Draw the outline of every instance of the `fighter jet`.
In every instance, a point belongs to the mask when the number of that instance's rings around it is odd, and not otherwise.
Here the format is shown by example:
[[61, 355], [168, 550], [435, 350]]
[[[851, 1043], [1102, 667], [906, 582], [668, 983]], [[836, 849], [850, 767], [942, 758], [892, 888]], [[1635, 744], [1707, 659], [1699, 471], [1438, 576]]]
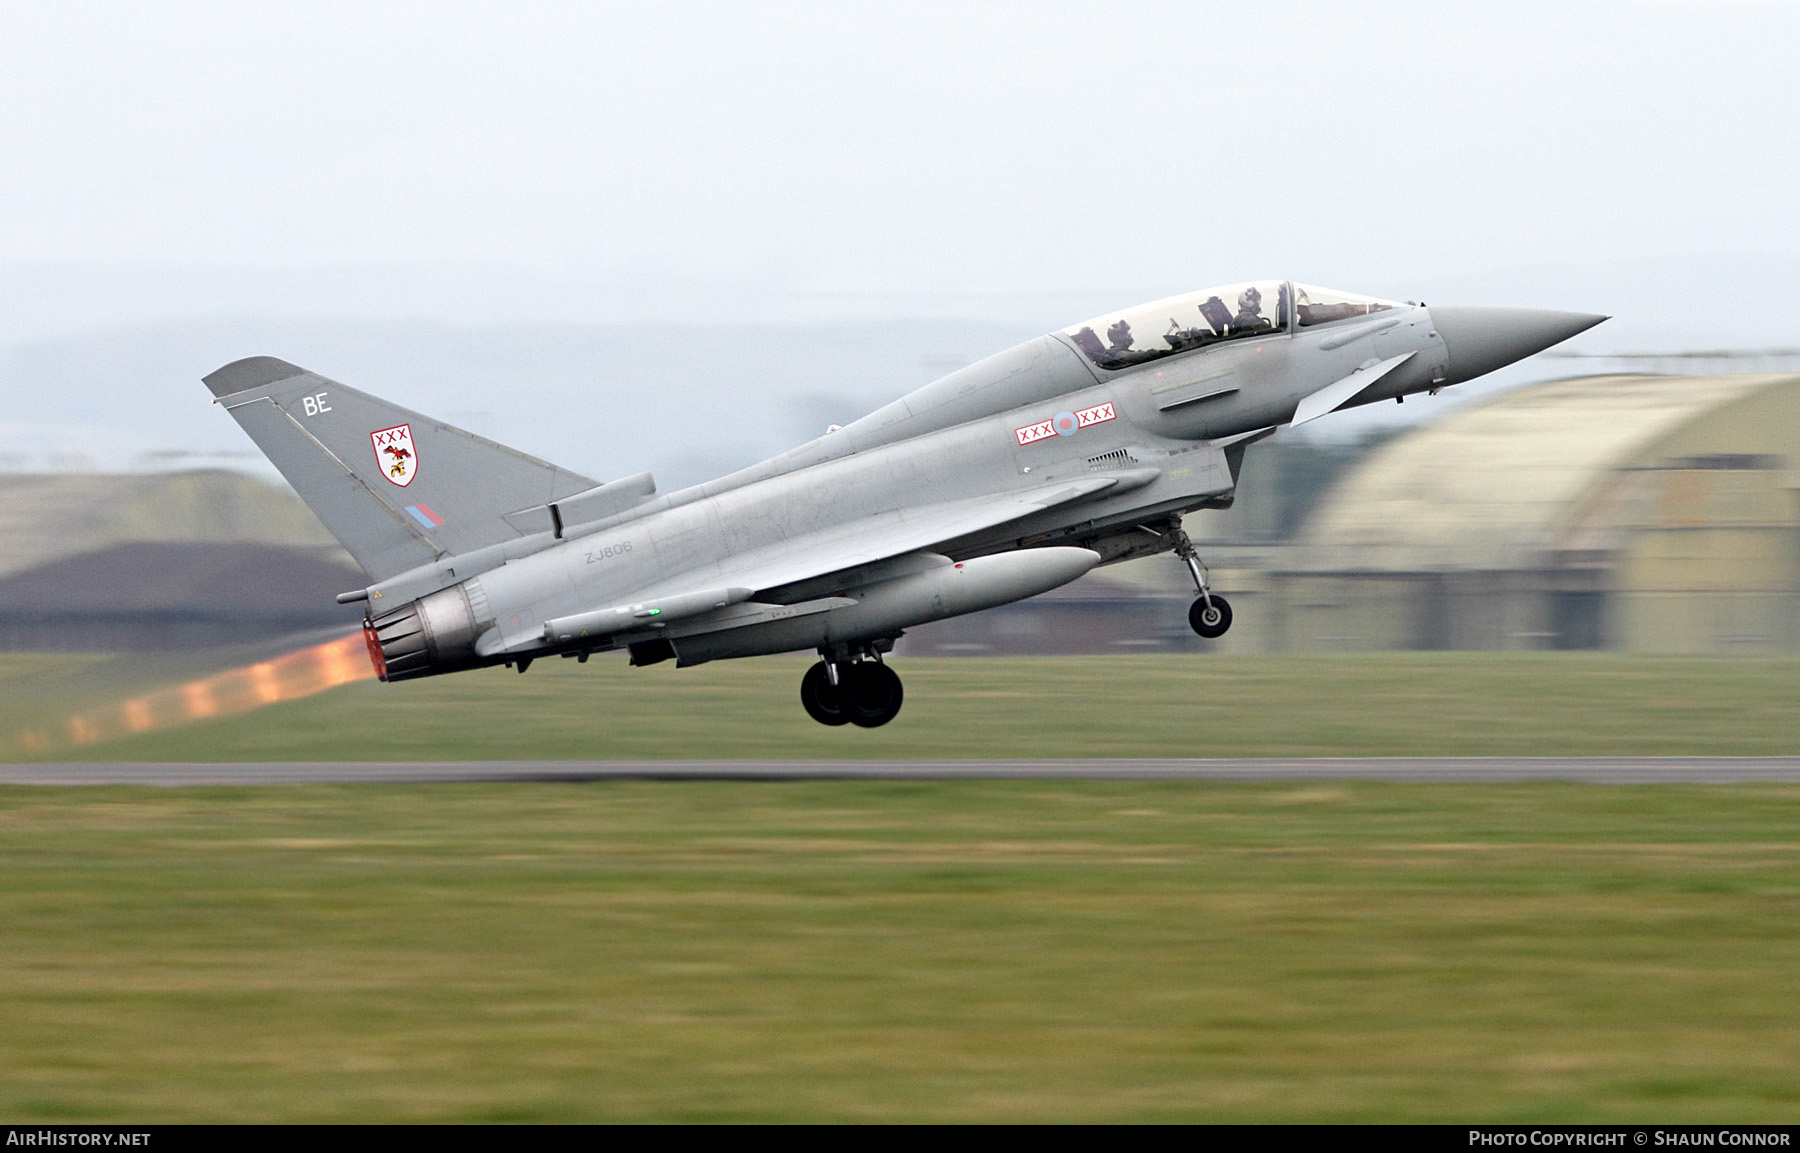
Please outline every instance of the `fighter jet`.
[[364, 603], [367, 650], [381, 680], [396, 681], [502, 664], [524, 671], [536, 660], [626, 649], [634, 666], [673, 660], [679, 665], [812, 649], [820, 656], [801, 679], [802, 706], [820, 724], [880, 727], [901, 711], [903, 685], [885, 659], [906, 628], [1031, 597], [1075, 580], [1097, 566], [1169, 551], [1184, 560], [1197, 590], [1188, 621], [1202, 638], [1223, 636], [1233, 616], [1181, 524], [1184, 512], [1231, 505], [1246, 450], [1266, 436], [1343, 409], [1440, 389], [1487, 373], [1576, 335], [1607, 318], [1562, 311], [1423, 306], [1276, 280], [1224, 286], [1152, 302], [1050, 333], [959, 370], [779, 456], [705, 484], [660, 496], [647, 472], [601, 483], [268, 356], [237, 360], [203, 381], [374, 581], [337, 599]]

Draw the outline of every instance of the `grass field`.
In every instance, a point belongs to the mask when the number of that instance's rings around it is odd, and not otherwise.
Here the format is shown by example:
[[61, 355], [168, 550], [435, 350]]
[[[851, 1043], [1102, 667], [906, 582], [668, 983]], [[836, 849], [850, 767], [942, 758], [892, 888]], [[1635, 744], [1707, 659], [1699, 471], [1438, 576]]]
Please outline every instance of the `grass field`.
[[825, 782], [128, 790], [0, 789], [0, 1115], [11, 1121], [794, 1119], [1793, 1120], [1800, 1115], [1800, 788], [952, 783]]
[[1010, 758], [1014, 757], [1723, 754], [1800, 754], [1800, 660], [1694, 658], [1562, 653], [1390, 653], [1299, 657], [1130, 656], [1041, 659], [918, 659], [895, 663], [905, 678], [908, 699], [900, 718], [882, 730], [822, 729], [800, 711], [797, 688], [806, 661], [785, 658], [722, 663], [681, 671], [666, 665], [634, 670], [619, 660], [538, 662], [525, 676], [497, 668], [392, 685], [362, 682], [233, 717], [89, 745], [27, 750], [7, 735], [154, 681], [157, 670], [80, 658], [0, 657], [0, 755], [8, 759], [286, 760], [838, 758]]
[[[1795, 1121], [1800, 1106], [1800, 786], [1660, 787], [835, 781], [472, 785], [143, 790], [0, 788], [0, 1116], [9, 1121], [190, 1120], [1014, 1119]], [[124, 759], [705, 758], [1800, 753], [1800, 662], [1548, 654], [1383, 654], [1379, 656], [906, 661], [907, 710], [884, 731], [822, 730], [797, 708], [797, 659], [634, 671], [615, 661], [559, 662], [389, 686], [367, 683], [168, 731], [54, 750], [52, 756]], [[202, 670], [75, 658], [0, 658], [0, 735]]]

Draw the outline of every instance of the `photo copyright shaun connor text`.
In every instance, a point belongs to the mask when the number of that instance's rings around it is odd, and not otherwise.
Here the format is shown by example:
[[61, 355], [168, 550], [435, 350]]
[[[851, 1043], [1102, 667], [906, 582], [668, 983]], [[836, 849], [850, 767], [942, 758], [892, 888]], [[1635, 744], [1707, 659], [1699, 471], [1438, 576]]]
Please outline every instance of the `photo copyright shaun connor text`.
[[1630, 1129], [1611, 1131], [1536, 1129], [1527, 1131], [1470, 1129], [1469, 1145], [1481, 1147], [1500, 1146], [1574, 1147], [1669, 1147], [1673, 1146], [1750, 1147], [1790, 1147], [1790, 1132], [1773, 1130], [1693, 1129]]

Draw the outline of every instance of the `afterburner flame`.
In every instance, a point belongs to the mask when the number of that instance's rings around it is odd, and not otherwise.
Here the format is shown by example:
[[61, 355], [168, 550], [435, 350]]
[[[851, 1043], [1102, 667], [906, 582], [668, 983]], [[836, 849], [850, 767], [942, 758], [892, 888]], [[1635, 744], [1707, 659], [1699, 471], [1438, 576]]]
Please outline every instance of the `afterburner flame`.
[[50, 749], [60, 745], [83, 745], [125, 736], [158, 731], [204, 719], [234, 715], [279, 702], [304, 698], [350, 682], [375, 678], [375, 671], [369, 662], [361, 632], [305, 649], [128, 700], [118, 704], [72, 716], [58, 728], [29, 730], [20, 736], [20, 746], [26, 751]]

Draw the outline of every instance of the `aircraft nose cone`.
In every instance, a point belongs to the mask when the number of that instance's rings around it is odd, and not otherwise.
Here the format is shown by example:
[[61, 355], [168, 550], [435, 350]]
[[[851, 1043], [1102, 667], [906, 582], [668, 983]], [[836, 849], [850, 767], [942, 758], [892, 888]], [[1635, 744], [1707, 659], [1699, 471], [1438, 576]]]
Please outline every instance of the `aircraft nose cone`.
[[1449, 363], [1447, 383], [1454, 384], [1478, 377], [1560, 343], [1608, 319], [1602, 315], [1539, 309], [1489, 307], [1433, 306], [1428, 309], [1434, 327], [1446, 345]]

